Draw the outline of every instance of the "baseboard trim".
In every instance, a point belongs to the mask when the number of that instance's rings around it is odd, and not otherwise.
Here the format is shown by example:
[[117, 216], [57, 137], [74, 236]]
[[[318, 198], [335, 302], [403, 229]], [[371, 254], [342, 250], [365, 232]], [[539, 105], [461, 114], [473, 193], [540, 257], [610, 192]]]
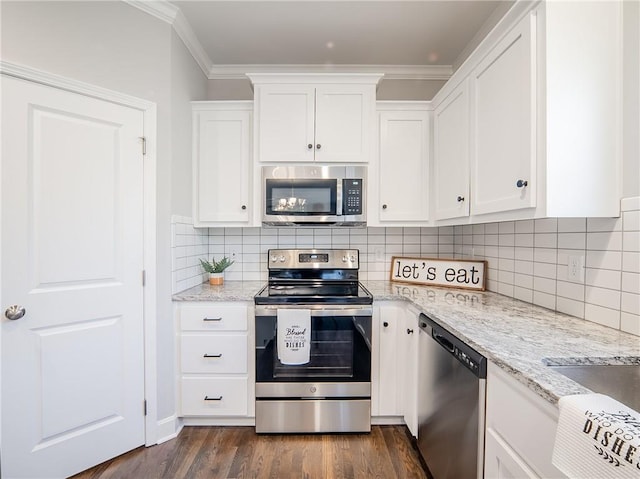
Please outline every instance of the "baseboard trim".
[[162, 443], [176, 438], [181, 431], [183, 427], [182, 420], [175, 415], [170, 416], [157, 422], [157, 437], [158, 435], [157, 445]]

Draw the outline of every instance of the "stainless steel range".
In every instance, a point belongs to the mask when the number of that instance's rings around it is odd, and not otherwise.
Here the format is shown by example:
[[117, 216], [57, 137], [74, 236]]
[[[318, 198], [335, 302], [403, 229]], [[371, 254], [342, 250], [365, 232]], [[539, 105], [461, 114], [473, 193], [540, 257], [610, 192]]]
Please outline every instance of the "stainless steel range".
[[268, 252], [269, 282], [255, 297], [256, 359], [256, 433], [271, 433], [369, 432], [371, 427], [371, 363], [372, 295], [358, 282], [359, 250], [313, 249], [274, 250]]

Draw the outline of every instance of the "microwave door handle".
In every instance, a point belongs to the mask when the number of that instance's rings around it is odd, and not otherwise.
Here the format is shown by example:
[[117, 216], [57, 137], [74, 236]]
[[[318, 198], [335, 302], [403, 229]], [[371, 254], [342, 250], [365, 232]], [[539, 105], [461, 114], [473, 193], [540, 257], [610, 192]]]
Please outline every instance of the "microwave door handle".
[[336, 193], [336, 215], [338, 216], [342, 216], [343, 214], [343, 181], [342, 179], [338, 179], [337, 181], [336, 179], [337, 184]]

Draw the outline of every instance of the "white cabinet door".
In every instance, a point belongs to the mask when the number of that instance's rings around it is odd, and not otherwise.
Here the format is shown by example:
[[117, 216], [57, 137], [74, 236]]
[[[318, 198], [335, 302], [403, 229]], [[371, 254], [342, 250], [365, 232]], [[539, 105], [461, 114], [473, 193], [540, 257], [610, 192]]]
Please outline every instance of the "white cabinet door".
[[143, 290], [141, 276], [143, 265], [143, 158], [139, 136], [144, 136], [142, 111], [106, 101], [3, 76], [1, 217], [2, 239], [2, 310], [13, 304], [24, 306], [26, 313], [20, 320], [2, 320], [2, 473], [7, 477], [67, 477], [144, 444]]
[[566, 476], [551, 463], [558, 418], [558, 409], [537, 395], [493, 363], [488, 361], [487, 369], [486, 426], [485, 477], [510, 477], [509, 472], [517, 477], [529, 477], [562, 478]]
[[328, 84], [316, 87], [315, 161], [324, 162], [337, 162], [346, 163], [369, 162], [372, 154], [375, 123], [375, 90], [373, 86]]
[[471, 211], [476, 215], [532, 207], [536, 206], [535, 149], [536, 127], [535, 120], [535, 45], [532, 41], [535, 17], [531, 15], [526, 17], [504, 37], [471, 74], [472, 122], [472, 198]]
[[257, 162], [301, 162], [314, 161], [314, 154], [316, 149], [315, 136], [315, 89], [313, 85], [280, 84], [256, 85], [256, 147], [255, 151]]
[[470, 140], [469, 129], [469, 107], [468, 80], [466, 79], [436, 107], [434, 114], [434, 175], [435, 219], [438, 220], [469, 216], [469, 144]]
[[373, 351], [378, 360], [378, 370], [377, 385], [373, 388], [379, 392], [372, 398], [378, 416], [397, 416], [402, 414], [399, 402], [399, 381], [398, 372], [401, 363], [398, 352], [398, 333], [403, 326], [403, 316], [401, 307], [391, 304], [381, 304], [378, 309], [379, 313], [377, 324], [378, 332], [378, 351]]
[[493, 429], [489, 428], [486, 432], [485, 443], [485, 466], [484, 475], [485, 479], [538, 479], [539, 477], [531, 469], [508, 445]]
[[194, 226], [248, 226], [251, 218], [251, 151], [252, 107], [250, 103], [232, 102], [198, 102], [193, 104], [193, 133], [194, 137], [193, 148], [194, 222]]
[[425, 110], [379, 111], [379, 163], [377, 179], [378, 191], [378, 204], [373, 204], [372, 213], [381, 224], [385, 223], [396, 224], [400, 222], [408, 224], [423, 223], [428, 220], [429, 176], [429, 112]]
[[407, 426], [414, 437], [418, 437], [418, 349], [419, 339], [418, 312], [412, 309], [408, 309], [405, 313], [404, 318], [404, 324], [400, 336], [399, 350], [404, 353], [402, 373], [403, 382], [401, 390], [403, 394], [402, 407], [404, 419]]

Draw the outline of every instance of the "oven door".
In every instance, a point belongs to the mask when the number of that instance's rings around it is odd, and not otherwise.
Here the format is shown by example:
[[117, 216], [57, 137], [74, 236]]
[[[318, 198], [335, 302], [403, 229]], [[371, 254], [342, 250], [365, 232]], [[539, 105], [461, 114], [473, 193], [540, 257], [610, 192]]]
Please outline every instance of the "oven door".
[[[370, 306], [347, 308], [323, 307], [319, 309], [311, 307], [311, 338], [309, 362], [301, 365], [292, 365], [284, 364], [278, 359], [277, 342], [277, 307], [256, 306], [256, 393], [258, 397], [352, 396], [370, 396], [371, 366], [371, 318], [372, 310]], [[296, 384], [315, 384], [315, 391], [297, 388]]]

